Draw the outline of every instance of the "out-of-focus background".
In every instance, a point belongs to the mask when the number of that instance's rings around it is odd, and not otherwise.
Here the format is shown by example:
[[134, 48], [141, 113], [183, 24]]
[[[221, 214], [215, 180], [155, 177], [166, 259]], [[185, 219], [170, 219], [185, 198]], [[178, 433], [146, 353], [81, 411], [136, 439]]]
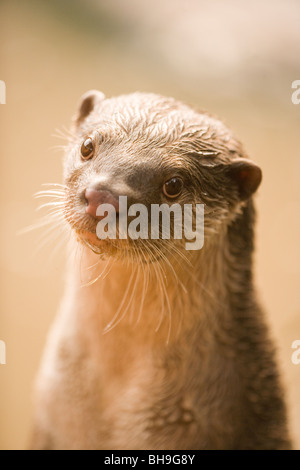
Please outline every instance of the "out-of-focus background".
[[230, 126], [244, 143], [248, 153], [263, 169], [264, 179], [256, 199], [258, 211], [256, 263], [256, 278], [260, 296], [265, 307], [269, 323], [278, 346], [278, 354], [288, 402], [291, 428], [296, 448], [300, 449], [300, 365], [291, 364], [292, 342], [300, 337], [300, 184], [300, 152], [299, 140], [300, 106], [292, 103], [292, 82], [300, 77], [300, 4], [298, 0], [226, 0], [153, 0], [149, 1], [127, 0], [48, 0], [2, 0], [0, 4], [0, 79], [5, 81], [7, 90], [6, 105], [0, 105], [1, 184], [0, 189], [1, 229], [0, 236], [1, 273], [0, 298], [0, 339], [6, 342], [7, 365], [0, 365], [0, 449], [22, 449], [28, 446], [32, 415], [32, 387], [48, 329], [54, 317], [63, 289], [64, 251], [57, 240], [44, 245], [43, 230], [17, 236], [18, 231], [38, 219], [37, 202], [31, 196], [41, 188], [42, 183], [62, 182], [61, 168], [62, 152], [52, 148], [64, 142], [53, 136], [55, 129], [67, 128], [81, 93], [93, 88], [102, 90], [107, 96], [136, 91], [149, 91], [176, 97], [219, 116]]

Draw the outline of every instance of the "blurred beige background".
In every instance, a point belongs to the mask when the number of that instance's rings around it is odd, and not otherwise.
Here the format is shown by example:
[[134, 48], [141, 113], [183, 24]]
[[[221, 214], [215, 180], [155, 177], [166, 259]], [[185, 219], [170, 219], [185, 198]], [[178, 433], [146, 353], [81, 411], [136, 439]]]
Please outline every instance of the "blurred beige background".
[[52, 148], [63, 143], [53, 136], [55, 129], [68, 126], [80, 95], [91, 87], [101, 89], [107, 96], [134, 91], [151, 91], [176, 97], [219, 116], [232, 128], [243, 142], [250, 156], [263, 168], [264, 180], [257, 196], [258, 219], [257, 230], [256, 275], [258, 288], [274, 336], [277, 342], [279, 359], [288, 399], [291, 428], [296, 448], [300, 449], [300, 367], [291, 363], [291, 343], [300, 337], [300, 235], [300, 159], [299, 140], [300, 106], [291, 103], [291, 83], [300, 77], [300, 3], [295, 0], [236, 1], [156, 0], [73, 1], [2, 0], [0, 4], [0, 79], [7, 83], [7, 105], [0, 105], [1, 184], [0, 189], [1, 220], [0, 245], [1, 266], [0, 321], [0, 339], [5, 341], [7, 349], [7, 365], [0, 365], [0, 449], [24, 449], [28, 444], [32, 414], [32, 386], [49, 326], [54, 317], [63, 288], [64, 250], [58, 239], [43, 245], [43, 230], [20, 236], [17, 232], [38, 219], [37, 202], [31, 197], [46, 182], [62, 182], [61, 169], [62, 152]]

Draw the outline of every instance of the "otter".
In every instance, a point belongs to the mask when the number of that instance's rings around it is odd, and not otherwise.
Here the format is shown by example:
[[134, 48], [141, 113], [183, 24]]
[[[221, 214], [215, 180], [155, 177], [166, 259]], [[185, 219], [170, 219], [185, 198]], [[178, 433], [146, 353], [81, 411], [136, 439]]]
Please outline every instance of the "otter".
[[[58, 215], [66, 220], [71, 232], [65, 292], [58, 315], [51, 330], [36, 383], [35, 418], [32, 449], [102, 449], [121, 450], [236, 449], [287, 449], [291, 448], [283, 390], [275, 358], [275, 351], [255, 290], [252, 271], [254, 243], [255, 210], [252, 197], [261, 182], [262, 170], [248, 158], [241, 144], [221, 121], [173, 99], [149, 93], [135, 93], [107, 99], [101, 92], [93, 90], [82, 96], [72, 124], [64, 162], [64, 184], [48, 192], [56, 198], [53, 204]], [[99, 204], [109, 203], [118, 211], [118, 197], [127, 196], [129, 204], [141, 203], [148, 207], [152, 204], [204, 204], [204, 246], [198, 250], [185, 250], [185, 239], [176, 239], [173, 232], [169, 239], [99, 239], [96, 234]]]

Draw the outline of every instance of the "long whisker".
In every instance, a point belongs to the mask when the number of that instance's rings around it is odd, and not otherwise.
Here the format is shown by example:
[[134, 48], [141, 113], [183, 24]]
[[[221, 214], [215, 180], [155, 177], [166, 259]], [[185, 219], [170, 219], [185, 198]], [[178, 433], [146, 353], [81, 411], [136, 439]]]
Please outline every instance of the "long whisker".
[[[81, 287], [86, 287], [90, 286], [94, 284], [101, 279], [102, 280], [104, 280], [107, 276], [111, 270], [114, 263], [114, 259], [112, 263], [108, 258], [107, 262], [102, 271], [98, 276], [85, 284], [81, 285]], [[107, 268], [110, 263], [109, 269], [107, 269]], [[96, 265], [98, 264], [97, 262]]]
[[36, 198], [49, 197], [60, 198], [64, 198], [65, 196], [65, 192], [58, 190], [46, 190], [44, 191], [40, 191], [36, 193], [35, 193], [33, 197], [36, 199]]
[[128, 310], [134, 295], [136, 286], [136, 283], [134, 284], [129, 301], [127, 303], [126, 307], [123, 311], [122, 315], [119, 314], [122, 310], [125, 303], [125, 301], [130, 290], [134, 276], [137, 270], [137, 266], [134, 270], [133, 268], [130, 278], [125, 294], [123, 297], [122, 301], [116, 313], [113, 318], [104, 329], [103, 334], [107, 333], [117, 326], [122, 320], [125, 316]]
[[143, 268], [143, 283], [142, 292], [139, 310], [138, 315], [136, 320], [136, 324], [135, 327], [139, 323], [141, 318], [145, 300], [146, 294], [148, 290], [149, 280], [149, 268], [147, 264], [143, 263], [141, 259], [143, 254], [144, 259], [145, 261], [145, 256], [143, 251], [140, 253], [138, 252], [141, 263], [141, 265]]
[[64, 201], [53, 201], [51, 202], [45, 203], [37, 207], [39, 208], [35, 209], [38, 211], [46, 207], [63, 207], [64, 205]]
[[58, 238], [62, 235], [61, 234], [66, 232], [66, 226], [64, 225], [62, 220], [58, 220], [55, 224], [52, 224], [46, 232], [40, 238], [39, 242], [36, 247], [33, 253], [34, 257], [35, 256], [40, 252], [43, 247], [47, 245], [50, 241], [53, 242]]
[[[58, 251], [62, 249], [66, 244], [67, 241], [70, 237], [70, 230], [68, 230], [66, 226], [60, 226], [61, 230], [51, 234], [52, 236], [51, 238], [50, 234], [47, 240], [45, 239], [44, 243], [42, 246], [38, 247], [37, 248], [36, 252], [41, 251], [42, 247], [49, 243], [53, 243], [55, 242], [55, 246], [51, 253], [47, 261], [48, 266]], [[59, 241], [57, 243], [56, 240], [57, 240]], [[62, 251], [65, 253], [65, 250]]]
[[78, 140], [78, 136], [65, 127], [61, 128], [63, 129], [56, 128], [55, 130], [56, 134], [52, 134], [53, 137], [59, 138], [67, 141], [68, 142], [76, 140]]
[[64, 184], [56, 183], [43, 183], [42, 186], [45, 186], [58, 187], [62, 188], [66, 190], [68, 189], [68, 186]]
[[[161, 277], [163, 277], [163, 284], [162, 282], [163, 290], [164, 292], [167, 305], [167, 311], [169, 323], [168, 332], [166, 343], [168, 345], [170, 339], [172, 322], [172, 319], [171, 308], [168, 293], [165, 282], [165, 275]], [[158, 265], [160, 270], [161, 268], [163, 272], [164, 272], [162, 267], [160, 266], [162, 265]]]
[[46, 216], [45, 216], [40, 219], [35, 223], [18, 231], [16, 235], [22, 235], [28, 233], [32, 231], [46, 226], [53, 223], [54, 221], [59, 220], [64, 220], [64, 216], [63, 216], [62, 212], [57, 210], [57, 212], [51, 213]]

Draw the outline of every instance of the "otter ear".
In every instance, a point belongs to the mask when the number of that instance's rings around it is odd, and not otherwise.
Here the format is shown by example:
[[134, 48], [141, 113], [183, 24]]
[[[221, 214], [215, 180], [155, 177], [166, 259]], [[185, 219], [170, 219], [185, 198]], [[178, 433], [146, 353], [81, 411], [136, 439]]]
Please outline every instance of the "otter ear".
[[73, 119], [73, 123], [74, 123], [76, 128], [80, 126], [80, 125], [93, 110], [97, 105], [97, 104], [101, 102], [105, 99], [105, 95], [101, 92], [96, 90], [91, 90], [83, 94], [79, 102], [78, 109], [76, 114]]
[[260, 168], [254, 163], [246, 159], [240, 159], [232, 162], [226, 169], [227, 175], [235, 185], [237, 185], [238, 190], [241, 200], [246, 200], [256, 191], [260, 184], [262, 179], [262, 172]]

